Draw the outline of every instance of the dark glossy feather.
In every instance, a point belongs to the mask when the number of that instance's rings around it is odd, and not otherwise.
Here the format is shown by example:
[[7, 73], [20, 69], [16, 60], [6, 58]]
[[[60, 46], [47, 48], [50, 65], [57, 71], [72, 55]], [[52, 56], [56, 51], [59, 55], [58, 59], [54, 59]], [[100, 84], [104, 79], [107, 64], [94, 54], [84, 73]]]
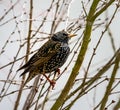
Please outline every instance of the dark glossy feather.
[[40, 66], [44, 63], [45, 63], [53, 56], [57, 53], [60, 49], [61, 44], [59, 42], [55, 42], [55, 41], [50, 40], [44, 44], [38, 51], [37, 53], [32, 56], [28, 62], [19, 69], [18, 70], [18, 71], [22, 69], [26, 69], [25, 70], [21, 75], [25, 74], [26, 73], [31, 70], [32, 70], [32, 68], [39, 66]]

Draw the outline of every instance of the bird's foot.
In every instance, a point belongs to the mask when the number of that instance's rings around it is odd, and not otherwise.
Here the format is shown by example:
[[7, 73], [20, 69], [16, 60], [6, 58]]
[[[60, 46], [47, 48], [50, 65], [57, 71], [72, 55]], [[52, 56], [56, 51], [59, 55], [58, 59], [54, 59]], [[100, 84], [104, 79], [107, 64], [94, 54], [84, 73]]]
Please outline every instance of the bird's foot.
[[60, 75], [60, 71], [59, 67], [56, 71], [58, 74], [59, 75]]
[[56, 83], [54, 80], [49, 80], [50, 84], [52, 86], [52, 90], [53, 89]]
[[45, 77], [49, 82], [52, 87], [52, 89], [53, 89], [56, 83], [54, 80], [50, 80], [49, 77], [44, 74], [43, 74]]

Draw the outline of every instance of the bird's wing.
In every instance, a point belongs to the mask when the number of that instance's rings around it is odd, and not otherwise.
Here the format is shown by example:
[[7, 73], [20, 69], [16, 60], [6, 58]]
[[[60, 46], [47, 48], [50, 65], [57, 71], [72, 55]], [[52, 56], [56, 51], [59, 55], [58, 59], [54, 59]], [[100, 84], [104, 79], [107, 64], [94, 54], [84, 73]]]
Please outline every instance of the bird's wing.
[[36, 54], [34, 54], [28, 62], [29, 63], [28, 67], [30, 65], [31, 66], [35, 66], [39, 65], [39, 66], [44, 63], [46, 62], [59, 51], [61, 44], [60, 43], [55, 41], [50, 40], [44, 44], [38, 51]]

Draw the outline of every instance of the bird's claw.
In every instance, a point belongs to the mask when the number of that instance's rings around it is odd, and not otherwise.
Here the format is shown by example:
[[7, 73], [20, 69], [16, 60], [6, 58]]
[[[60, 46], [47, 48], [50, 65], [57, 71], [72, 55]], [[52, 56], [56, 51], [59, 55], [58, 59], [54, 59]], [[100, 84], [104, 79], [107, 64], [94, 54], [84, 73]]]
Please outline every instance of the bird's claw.
[[43, 74], [49, 82], [52, 87], [52, 89], [53, 89], [56, 83], [54, 80], [50, 80], [48, 76], [45, 75], [47, 74]]
[[58, 74], [59, 75], [60, 75], [60, 71], [59, 67], [56, 71]]
[[53, 89], [56, 83], [54, 80], [51, 80], [49, 81], [51, 86], [52, 86], [52, 90]]

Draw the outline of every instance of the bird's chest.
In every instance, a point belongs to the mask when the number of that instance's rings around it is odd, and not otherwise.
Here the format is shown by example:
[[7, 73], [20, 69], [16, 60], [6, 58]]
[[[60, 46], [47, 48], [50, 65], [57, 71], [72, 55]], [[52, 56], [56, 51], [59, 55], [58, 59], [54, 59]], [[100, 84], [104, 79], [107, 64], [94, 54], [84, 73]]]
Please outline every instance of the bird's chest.
[[63, 47], [62, 45], [59, 51], [56, 55], [55, 58], [58, 63], [60, 60], [60, 62], [65, 60], [68, 56], [70, 51], [70, 48], [67, 46], [63, 45]]
[[64, 45], [62, 46], [61, 46], [58, 52], [47, 62], [45, 67], [47, 71], [45, 72], [50, 72], [54, 71], [59, 68], [64, 64], [67, 59], [70, 52], [70, 48], [68, 46]]

